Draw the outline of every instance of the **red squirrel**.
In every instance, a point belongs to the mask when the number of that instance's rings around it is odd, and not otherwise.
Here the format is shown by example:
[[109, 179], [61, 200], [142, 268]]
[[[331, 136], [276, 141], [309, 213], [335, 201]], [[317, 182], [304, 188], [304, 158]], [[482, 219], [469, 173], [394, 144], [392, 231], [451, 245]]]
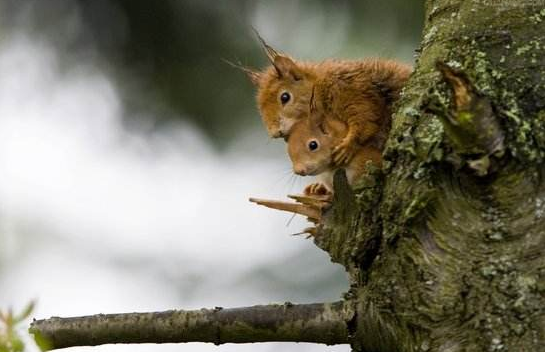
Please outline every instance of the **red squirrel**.
[[[311, 175], [318, 176], [321, 182], [312, 184], [306, 187], [304, 193], [308, 195], [322, 195], [331, 194], [333, 177], [334, 172], [339, 168], [334, 161], [334, 151], [336, 146], [345, 139], [349, 131], [348, 123], [335, 119], [327, 118], [325, 113], [316, 107], [316, 103], [312, 94], [306, 118], [301, 119], [294, 124], [287, 139], [287, 145], [288, 153], [293, 165], [293, 169], [296, 174], [303, 176]], [[364, 172], [369, 162], [376, 166], [381, 166], [381, 149], [372, 143], [360, 144], [354, 143], [354, 156], [344, 167], [346, 171], [349, 184], [353, 184]]]
[[396, 61], [383, 59], [349, 60], [327, 60], [320, 62], [309, 62], [299, 61], [278, 52], [267, 44], [259, 37], [271, 65], [261, 71], [241, 67], [257, 87], [257, 105], [270, 137], [288, 139], [295, 123], [306, 116], [312, 91], [314, 88], [316, 97], [328, 119], [334, 119], [346, 123], [347, 133], [333, 148], [333, 160], [336, 165], [343, 165], [349, 163], [359, 146], [371, 141], [379, 145], [384, 143], [390, 127], [391, 105], [398, 97], [412, 70], [410, 66]]

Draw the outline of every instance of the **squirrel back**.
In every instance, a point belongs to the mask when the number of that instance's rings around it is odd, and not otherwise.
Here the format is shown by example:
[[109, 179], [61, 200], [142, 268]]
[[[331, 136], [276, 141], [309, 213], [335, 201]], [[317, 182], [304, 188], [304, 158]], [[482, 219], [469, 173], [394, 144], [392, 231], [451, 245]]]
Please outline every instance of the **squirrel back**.
[[324, 62], [323, 65], [328, 67], [325, 71], [330, 74], [322, 75], [316, 80], [315, 95], [325, 113], [335, 118], [346, 122], [355, 124], [356, 138], [363, 144], [369, 142], [379, 149], [383, 148], [391, 126], [391, 118], [394, 104], [398, 99], [402, 90], [412, 71], [411, 66], [392, 60], [380, 59], [350, 60], [333, 60]]

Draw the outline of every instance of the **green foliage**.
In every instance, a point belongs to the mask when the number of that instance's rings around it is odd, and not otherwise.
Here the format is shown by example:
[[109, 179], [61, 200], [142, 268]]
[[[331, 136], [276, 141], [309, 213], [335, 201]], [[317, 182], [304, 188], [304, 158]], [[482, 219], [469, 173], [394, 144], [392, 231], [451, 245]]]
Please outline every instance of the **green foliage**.
[[[35, 302], [30, 302], [19, 314], [15, 314], [11, 308], [6, 311], [0, 310], [0, 352], [22, 352], [25, 348], [25, 346], [18, 329], [31, 314], [35, 306]], [[43, 350], [45, 346], [39, 343], [38, 344]]]

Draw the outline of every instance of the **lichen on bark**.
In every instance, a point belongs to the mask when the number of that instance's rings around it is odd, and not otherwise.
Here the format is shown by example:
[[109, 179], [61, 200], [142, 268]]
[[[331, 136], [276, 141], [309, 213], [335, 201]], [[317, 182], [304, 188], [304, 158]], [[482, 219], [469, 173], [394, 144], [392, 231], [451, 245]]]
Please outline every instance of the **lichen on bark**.
[[[399, 102], [386, 150], [384, 170], [367, 176], [368, 187], [356, 188], [353, 198], [361, 202], [350, 203], [350, 220], [339, 224], [334, 217], [327, 218], [320, 237], [327, 237], [329, 242], [344, 241], [349, 248], [358, 248], [357, 255], [336, 245], [334, 253], [346, 253], [332, 259], [345, 264], [352, 279], [352, 287], [347, 296], [367, 306], [358, 317], [367, 330], [384, 329], [399, 342], [396, 346], [362, 339], [352, 347], [357, 351], [541, 351], [545, 345], [545, 253], [544, 178], [545, 134], [545, 74], [544, 46], [545, 20], [542, 1], [469, 1], [439, 0], [427, 2], [427, 14], [422, 46], [416, 69]], [[491, 109], [485, 109], [497, 122], [497, 129], [505, 134], [505, 152], [494, 156], [485, 149], [473, 148], [472, 139], [445, 124], [454, 102], [453, 92], [437, 68], [438, 61], [464, 74], [477, 96], [489, 102]], [[489, 173], [480, 174], [467, 166], [474, 159], [482, 156], [490, 157]], [[460, 115], [460, 119], [482, 118], [484, 110], [478, 108]], [[431, 100], [436, 105], [432, 112], [427, 108]], [[376, 311], [380, 319], [365, 316]], [[374, 329], [362, 321], [375, 322]], [[318, 236], [318, 246], [324, 242]]]

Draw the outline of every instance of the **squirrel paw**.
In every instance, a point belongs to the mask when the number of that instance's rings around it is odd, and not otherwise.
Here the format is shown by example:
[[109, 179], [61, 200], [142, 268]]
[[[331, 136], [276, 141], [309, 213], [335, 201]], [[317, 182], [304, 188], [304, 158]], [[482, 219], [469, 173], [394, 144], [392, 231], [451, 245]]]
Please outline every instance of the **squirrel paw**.
[[331, 195], [331, 192], [324, 184], [320, 183], [313, 183], [307, 186], [306, 186], [304, 190], [304, 194], [308, 196], [315, 195]]
[[354, 142], [343, 140], [339, 145], [334, 148], [333, 153], [333, 159], [334, 163], [338, 166], [342, 166], [350, 162], [357, 150], [357, 148]]

